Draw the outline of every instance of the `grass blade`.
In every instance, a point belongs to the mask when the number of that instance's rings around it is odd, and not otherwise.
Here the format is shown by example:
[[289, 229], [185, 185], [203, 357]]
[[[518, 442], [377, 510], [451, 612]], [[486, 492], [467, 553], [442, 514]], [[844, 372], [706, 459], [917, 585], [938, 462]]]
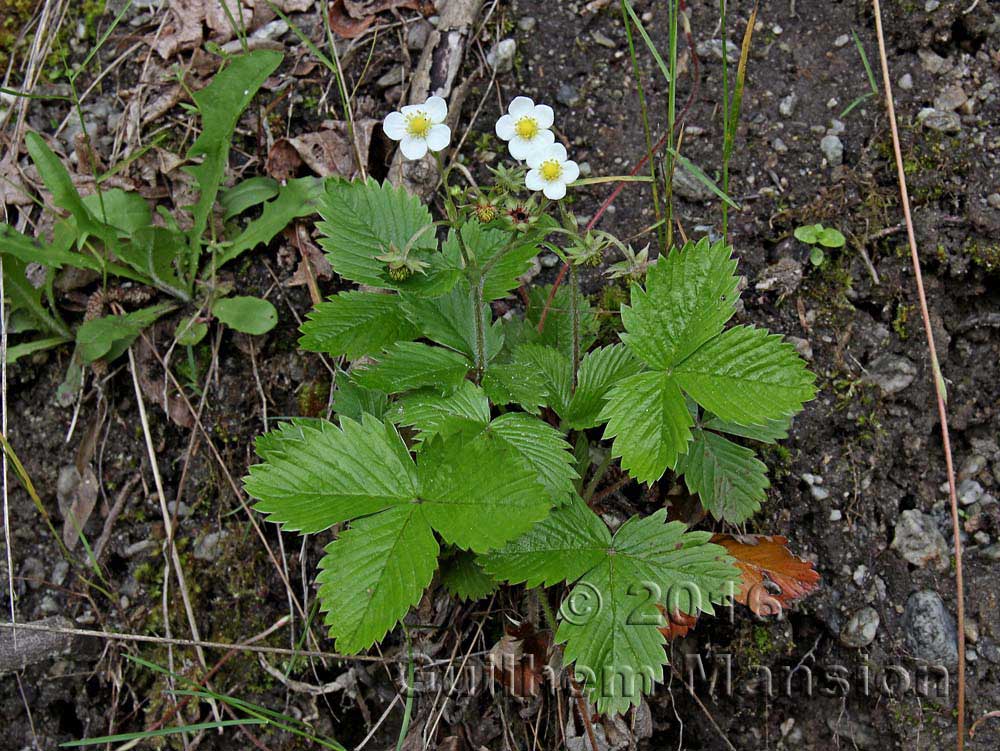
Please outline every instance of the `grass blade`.
[[727, 205], [739, 211], [741, 206], [730, 197], [705, 173], [700, 168], [674, 149], [668, 149], [678, 163], [683, 168], [693, 177], [700, 182]]
[[113, 735], [67, 742], [60, 744], [62, 748], [78, 747], [126, 741], [141, 740], [180, 733], [192, 732], [237, 726], [266, 724], [266, 721], [253, 718], [217, 721], [201, 723], [183, 726], [169, 727], [151, 731], [143, 731]]

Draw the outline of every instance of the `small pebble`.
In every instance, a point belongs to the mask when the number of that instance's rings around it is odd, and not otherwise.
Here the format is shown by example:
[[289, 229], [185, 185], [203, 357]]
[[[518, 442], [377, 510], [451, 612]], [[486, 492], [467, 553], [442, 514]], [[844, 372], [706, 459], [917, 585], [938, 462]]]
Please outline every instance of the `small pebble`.
[[898, 83], [899, 87], [904, 90], [911, 90], [913, 87], [913, 81], [912, 77], [910, 73], [905, 73], [900, 79]]
[[487, 55], [487, 63], [495, 70], [499, 73], [505, 73], [512, 70], [517, 47], [517, 42], [513, 39], [505, 39], [496, 43], [490, 50]]
[[828, 135], [821, 138], [820, 148], [829, 165], [833, 167], [839, 166], [843, 163], [844, 147], [840, 138], [835, 135]]
[[987, 198], [987, 202], [989, 206], [995, 209], [1000, 209], [1000, 193], [995, 193], [988, 194]]
[[526, 16], [519, 19], [517, 26], [518, 25], [519, 30], [527, 33], [533, 31], [537, 25], [537, 20], [531, 16]]
[[834, 39], [834, 47], [841, 48], [847, 45], [850, 41], [850, 36], [847, 34], [843, 34]]
[[556, 101], [569, 108], [573, 108], [579, 105], [581, 97], [577, 89], [568, 83], [563, 83], [558, 89], [556, 93]]
[[772, 148], [775, 152], [780, 153], [788, 153], [788, 147], [780, 137], [776, 137], [772, 143]]
[[793, 113], [798, 100], [797, 94], [794, 91], [782, 99], [779, 105], [779, 113], [784, 117], [791, 117]]
[[969, 506], [977, 502], [982, 498], [984, 491], [980, 483], [971, 479], [966, 479], [961, 481], [957, 489], [958, 500], [964, 506]]
[[829, 514], [829, 520], [835, 522], [842, 520], [842, 512], [838, 509], [832, 509]]

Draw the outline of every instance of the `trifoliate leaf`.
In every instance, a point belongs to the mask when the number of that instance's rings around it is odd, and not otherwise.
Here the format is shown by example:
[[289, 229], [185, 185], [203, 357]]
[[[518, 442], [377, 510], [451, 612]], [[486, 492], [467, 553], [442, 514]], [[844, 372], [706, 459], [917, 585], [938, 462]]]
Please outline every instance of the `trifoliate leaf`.
[[[319, 212], [324, 220], [317, 225], [323, 234], [320, 244], [325, 251], [333, 269], [344, 278], [374, 287], [416, 291], [426, 294], [440, 294], [448, 291], [460, 277], [460, 270], [437, 250], [437, 241], [429, 211], [419, 199], [400, 188], [394, 188], [387, 182], [381, 185], [373, 180], [358, 182], [330, 180], [319, 203]], [[405, 280], [397, 281], [390, 279], [386, 263], [375, 257], [390, 252], [390, 247], [401, 251], [409, 247], [410, 258], [429, 264], [423, 273], [415, 273]]]
[[352, 377], [361, 386], [390, 394], [402, 392], [423, 387], [433, 387], [443, 392], [453, 389], [462, 383], [472, 364], [462, 355], [456, 352], [418, 342], [397, 342], [378, 356], [376, 364], [353, 370]]
[[[478, 348], [474, 298], [467, 282], [460, 281], [446, 294], [433, 298], [405, 295], [403, 299], [404, 310], [408, 318], [415, 322], [423, 336], [474, 359]], [[488, 305], [482, 305], [479, 313], [484, 332], [484, 345], [487, 361], [492, 360], [503, 346], [503, 335], [500, 321], [490, 324], [491, 312]]]
[[441, 583], [447, 591], [462, 600], [477, 600], [485, 597], [496, 589], [497, 583], [478, 563], [474, 554], [466, 551], [461, 551], [441, 563]]
[[482, 435], [471, 441], [461, 434], [445, 439], [436, 437], [428, 441], [421, 453], [419, 466], [421, 509], [432, 526], [448, 542], [464, 549], [483, 552], [501, 545], [525, 531], [546, 516], [553, 503], [550, 493], [537, 479], [537, 473], [527, 468], [515, 453], [503, 444]]
[[[573, 339], [573, 322], [570, 313], [570, 285], [561, 285], [549, 306], [548, 299], [551, 292], [551, 286], [532, 286], [529, 291], [529, 298], [525, 319], [530, 325], [523, 328], [524, 343], [535, 343], [554, 347], [567, 356], [572, 357]], [[578, 300], [580, 344], [580, 351], [585, 352], [594, 344], [599, 328], [599, 323], [593, 309], [585, 296], [581, 295]], [[548, 312], [542, 332], [537, 331], [543, 312], [548, 304]]]
[[621, 337], [632, 351], [652, 368], [667, 369], [683, 360], [707, 341], [719, 334], [735, 312], [738, 279], [735, 275], [736, 261], [731, 258], [731, 248], [720, 242], [710, 245], [706, 237], [698, 243], [688, 243], [665, 258], [661, 257], [648, 271], [646, 289], [638, 285], [632, 286], [631, 305], [621, 308], [622, 321], [626, 331]]
[[435, 434], [445, 437], [460, 432], [475, 434], [482, 431], [490, 420], [490, 406], [486, 394], [474, 384], [464, 380], [453, 393], [444, 397], [433, 391], [421, 391], [406, 395], [399, 400], [397, 407], [397, 422], [402, 425], [418, 430], [417, 440], [423, 440]]
[[516, 584], [524, 582], [527, 587], [552, 586], [563, 581], [572, 582], [603, 561], [611, 541], [611, 536], [605, 524], [578, 496], [574, 496], [570, 503], [552, 510], [548, 517], [534, 526], [525, 534], [516, 538], [501, 548], [478, 558], [486, 571], [495, 577]]
[[500, 406], [511, 404], [518, 404], [529, 413], [538, 414], [540, 406], [545, 405], [548, 397], [548, 388], [544, 376], [538, 371], [527, 369], [520, 364], [512, 363], [496, 364], [491, 362], [484, 375], [482, 381], [482, 388], [494, 404]]
[[351, 360], [366, 355], [374, 355], [386, 347], [399, 341], [409, 341], [420, 335], [417, 327], [412, 324], [405, 314], [399, 296], [369, 292], [347, 291], [338, 294], [316, 305], [308, 315], [308, 319], [301, 327], [300, 347], [309, 351], [326, 353], [332, 356], [346, 355]]
[[569, 500], [574, 488], [574, 481], [579, 478], [573, 467], [573, 457], [570, 446], [559, 431], [537, 418], [523, 413], [507, 413], [497, 418], [489, 425], [488, 432], [492, 437], [509, 446], [528, 468], [534, 471], [538, 480], [547, 488], [552, 502], [558, 505]]
[[607, 421], [604, 438], [615, 438], [612, 448], [613, 456], [621, 457], [622, 467], [640, 482], [652, 483], [659, 479], [667, 469], [674, 466], [678, 459], [686, 450], [691, 437], [692, 416], [675, 379], [664, 372], [646, 372], [621, 380], [608, 394], [606, 404], [599, 418]]
[[325, 621], [336, 640], [336, 649], [346, 653], [357, 653], [377, 641], [416, 604], [433, 577], [439, 549], [431, 528], [417, 504], [406, 504], [356, 521], [326, 548], [326, 555], [319, 563], [321, 571], [317, 578], [319, 599], [326, 613]]
[[804, 362], [792, 345], [762, 329], [737, 325], [707, 343], [674, 368], [675, 381], [702, 406], [722, 419], [748, 425], [762, 424], [768, 420], [789, 417], [802, 409], [804, 403], [815, 396], [814, 376], [806, 370]]
[[753, 451], [710, 431], [694, 430], [694, 437], [686, 455], [681, 457], [675, 470], [683, 476], [689, 491], [698, 495], [704, 508], [717, 519], [737, 524], [741, 523], [758, 511], [762, 502], [766, 499], [766, 489], [769, 485], [766, 466], [757, 459]]
[[703, 423], [703, 427], [717, 431], [746, 438], [760, 442], [772, 444], [787, 437], [791, 422], [791, 417], [769, 420], [762, 424], [756, 425], [742, 425], [735, 422], [724, 420], [714, 415], [708, 414]]
[[595, 349], [582, 358], [578, 373], [577, 386], [568, 406], [563, 412], [558, 412], [565, 426], [574, 429], [581, 430], [596, 426], [600, 423], [600, 415], [606, 400], [608, 392], [617, 382], [636, 374], [642, 369], [642, 365], [624, 346], [615, 345]]
[[661, 681], [667, 658], [663, 646], [666, 637], [658, 630], [666, 624], [659, 604], [669, 612], [714, 613], [712, 602], [721, 603], [740, 575], [723, 548], [708, 543], [709, 533], [688, 532], [681, 522], [664, 523], [667, 511], [663, 508], [647, 518], [632, 517], [616, 532], [603, 561], [586, 573], [563, 601], [556, 641], [565, 644], [564, 661], [572, 667], [599, 711], [608, 714], [624, 712], [652, 690], [654, 683]]
[[418, 497], [418, 483], [416, 467], [394, 427], [367, 415], [359, 422], [342, 416], [340, 428], [323, 420], [317, 427], [298, 424], [296, 431], [285, 428], [262, 437], [264, 463], [251, 466], [244, 482], [248, 493], [259, 501], [255, 508], [286, 530], [315, 533], [341, 522], [411, 502]]

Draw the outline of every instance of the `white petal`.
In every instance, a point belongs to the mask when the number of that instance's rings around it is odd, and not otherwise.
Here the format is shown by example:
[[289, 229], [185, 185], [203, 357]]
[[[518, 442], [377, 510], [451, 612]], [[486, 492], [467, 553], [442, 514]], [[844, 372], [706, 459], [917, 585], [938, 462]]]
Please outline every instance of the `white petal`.
[[547, 183], [543, 190], [544, 195], [551, 200], [561, 200], [566, 194], [566, 187], [564, 183], [557, 181], [555, 182]]
[[440, 123], [432, 126], [426, 138], [427, 147], [432, 151], [440, 151], [448, 146], [450, 142], [451, 132], [449, 126]]
[[527, 189], [535, 191], [542, 190], [545, 186], [545, 184], [538, 169], [532, 169], [527, 172], [525, 179], [525, 185]]
[[530, 156], [534, 149], [533, 143], [525, 140], [515, 135], [509, 142], [508, 146], [511, 156], [518, 160], [524, 160]]
[[507, 114], [498, 119], [495, 126], [495, 130], [498, 137], [503, 140], [508, 141], [514, 137], [515, 133], [514, 126], [515, 120], [511, 115]]
[[536, 120], [540, 128], [547, 129], [551, 127], [554, 121], [554, 113], [552, 108], [547, 105], [536, 105], [533, 110], [533, 116]]
[[423, 105], [408, 104], [410, 105], [404, 105], [401, 109], [402, 114], [406, 115], [423, 111], [424, 109]]
[[414, 160], [421, 159], [427, 152], [427, 143], [425, 139], [406, 136], [401, 140], [400, 147], [403, 154], [407, 159]]
[[579, 167], [575, 161], [570, 160], [563, 163], [563, 169], [562, 180], [567, 184], [571, 183], [578, 179], [580, 174]]
[[399, 112], [392, 112], [386, 116], [383, 122], [383, 129], [387, 137], [393, 140], [400, 140], [406, 135], [406, 118]]
[[522, 115], [529, 114], [534, 108], [534, 102], [530, 98], [522, 96], [517, 96], [510, 104], [507, 111], [516, 118]]
[[430, 119], [432, 123], [441, 123], [446, 119], [448, 112], [447, 105], [444, 99], [438, 96], [431, 96], [426, 101], [423, 107], [424, 111]]
[[[528, 159], [529, 166], [536, 167], [540, 167], [543, 162], [552, 160], [561, 162], [560, 153], [554, 144], [550, 142], [537, 144], [536, 138], [536, 144]], [[551, 135], [551, 131], [544, 131], [547, 133]], [[562, 155], [566, 154], [563, 150]]]
[[549, 153], [551, 157], [561, 162], [567, 161], [567, 152], [565, 146], [561, 143], [553, 143], [553, 145], [549, 147]]
[[535, 169], [540, 168], [545, 159], [545, 148], [535, 148], [530, 152], [525, 161], [530, 168]]

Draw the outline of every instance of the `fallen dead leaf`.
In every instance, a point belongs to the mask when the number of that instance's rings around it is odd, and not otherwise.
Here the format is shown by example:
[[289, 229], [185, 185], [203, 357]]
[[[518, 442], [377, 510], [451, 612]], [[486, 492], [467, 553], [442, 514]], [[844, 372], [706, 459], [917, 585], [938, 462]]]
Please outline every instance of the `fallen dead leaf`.
[[349, 15], [356, 19], [362, 19], [389, 10], [399, 8], [419, 11], [425, 15], [432, 15], [435, 11], [435, 3], [428, 0], [337, 0], [342, 4]]
[[547, 631], [537, 631], [530, 622], [518, 623], [509, 623], [505, 628], [505, 635], [492, 648], [489, 655], [492, 678], [514, 696], [524, 698], [536, 696], [545, 678], [545, 668], [548, 663], [548, 655], [551, 645], [551, 633]]
[[85, 526], [93, 511], [98, 497], [99, 484], [96, 476], [89, 463], [84, 465], [82, 471], [74, 464], [63, 467], [59, 475], [57, 487], [57, 497], [64, 520], [62, 532], [63, 545], [71, 551], [79, 542], [80, 532]]
[[327, 11], [331, 30], [340, 37], [346, 39], [354, 39], [360, 37], [376, 20], [374, 14], [360, 19], [352, 18], [347, 12], [344, 5], [344, 0], [334, 0]]
[[[135, 353], [136, 357], [136, 375], [145, 397], [159, 405], [174, 423], [183, 428], [189, 429], [194, 426], [193, 416], [182, 398], [172, 387], [168, 387], [160, 365], [151, 348], [149, 337], [140, 337], [137, 341]], [[153, 330], [159, 328], [158, 324]]]
[[[342, 121], [326, 121], [323, 130], [298, 136], [287, 140], [308, 167], [320, 176], [338, 175], [350, 177], [359, 172], [346, 123]], [[373, 129], [379, 122], [371, 118], [355, 121], [354, 130], [361, 158], [367, 161]]]
[[296, 149], [287, 138], [280, 138], [274, 142], [268, 154], [265, 165], [265, 171], [271, 177], [281, 182], [296, 176], [303, 162]]
[[684, 637], [697, 624], [697, 615], [691, 615], [677, 610], [668, 616], [665, 606], [657, 605], [664, 615], [667, 625], [658, 629], [670, 642], [674, 639]]
[[[787, 538], [780, 536], [716, 534], [710, 541], [724, 547], [735, 560], [743, 575], [741, 588], [735, 597], [736, 601], [747, 606], [757, 615], [776, 615], [789, 606], [795, 600], [806, 596], [818, 587], [821, 576], [815, 570], [812, 563], [794, 555], [786, 548]], [[773, 592], [775, 584], [780, 591]]]

